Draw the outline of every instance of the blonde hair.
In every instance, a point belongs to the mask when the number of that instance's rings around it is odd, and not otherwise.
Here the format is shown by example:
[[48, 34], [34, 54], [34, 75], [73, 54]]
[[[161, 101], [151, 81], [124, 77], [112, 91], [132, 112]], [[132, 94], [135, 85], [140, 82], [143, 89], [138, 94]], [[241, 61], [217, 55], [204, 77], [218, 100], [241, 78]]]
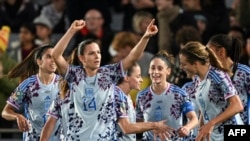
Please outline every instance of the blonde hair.
[[203, 65], [204, 65], [209, 62], [211, 65], [217, 68], [230, 74], [230, 70], [226, 69], [219, 60], [211, 49], [203, 45], [199, 42], [195, 41], [191, 41], [186, 44], [185, 44], [184, 48], [180, 50], [180, 54], [184, 54], [182, 55], [186, 56], [187, 60], [190, 64], [192, 64], [196, 61], [202, 62], [200, 63]]
[[132, 49], [135, 45], [136, 45], [138, 41], [138, 37], [133, 33], [132, 32], [122, 31], [123, 32], [118, 32], [115, 36], [111, 44], [114, 49], [114, 50], [118, 50], [122, 48], [125, 48], [127, 46], [131, 46]]
[[141, 21], [142, 23], [143, 19], [149, 18], [152, 19], [153, 17], [153, 16], [150, 12], [144, 11], [139, 11], [135, 13], [133, 17], [132, 22], [133, 28], [136, 33], [142, 33], [143, 31], [142, 32], [140, 27], [141, 25]]

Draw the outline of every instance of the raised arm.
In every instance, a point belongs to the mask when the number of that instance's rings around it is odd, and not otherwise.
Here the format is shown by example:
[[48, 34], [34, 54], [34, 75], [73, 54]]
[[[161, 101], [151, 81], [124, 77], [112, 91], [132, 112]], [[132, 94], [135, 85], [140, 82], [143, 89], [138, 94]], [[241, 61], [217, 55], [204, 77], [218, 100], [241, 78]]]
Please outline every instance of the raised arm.
[[153, 19], [148, 26], [146, 31], [140, 40], [137, 44], [131, 51], [126, 58], [124, 58], [122, 62], [123, 66], [123, 69], [126, 70], [133, 64], [133, 62], [137, 61], [138, 59], [142, 54], [143, 53], [146, 46], [150, 38], [151, 37], [155, 35], [156, 33], [157, 35], [158, 29], [156, 25], [154, 25], [155, 19]]
[[85, 26], [85, 21], [83, 20], [75, 20], [71, 25], [64, 35], [62, 37], [57, 43], [54, 48], [52, 52], [52, 57], [54, 58], [55, 62], [57, 65], [59, 72], [63, 75], [65, 75], [69, 64], [67, 62], [63, 56], [63, 54], [70, 41], [75, 34], [76, 33], [80, 30]]

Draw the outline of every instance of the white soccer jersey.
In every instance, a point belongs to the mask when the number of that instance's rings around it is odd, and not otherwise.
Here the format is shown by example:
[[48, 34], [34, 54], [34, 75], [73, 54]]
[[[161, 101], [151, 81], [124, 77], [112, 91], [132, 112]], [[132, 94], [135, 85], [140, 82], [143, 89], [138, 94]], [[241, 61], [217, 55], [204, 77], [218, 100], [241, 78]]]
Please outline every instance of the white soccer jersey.
[[[208, 123], [209, 121], [217, 116], [225, 110], [229, 104], [230, 103], [226, 100], [229, 98], [233, 96], [237, 93], [234, 86], [233, 85], [229, 76], [226, 72], [220, 71], [220, 70], [216, 68], [211, 66], [207, 75], [204, 80], [200, 81], [199, 77], [195, 77], [195, 85], [194, 89], [195, 97], [200, 108], [201, 112], [203, 116], [204, 124]], [[224, 140], [224, 125], [235, 125], [240, 123], [241, 119], [237, 119], [234, 115], [233, 117], [224, 122], [219, 124], [215, 126], [211, 136], [211, 140], [214, 141], [220, 140]]]
[[233, 78], [233, 83], [238, 93], [244, 107], [244, 111], [240, 113], [240, 115], [243, 120], [245, 125], [250, 125], [250, 67], [247, 66], [242, 64], [238, 64], [238, 66]]
[[[188, 94], [189, 98], [191, 101], [193, 105], [195, 113], [196, 113], [197, 117], [199, 117], [199, 106], [195, 98], [195, 94], [193, 92], [195, 84], [192, 80], [191, 82], [188, 82], [183, 85], [182, 89]], [[189, 136], [185, 137], [185, 141], [194, 141], [198, 133], [198, 130], [199, 126], [196, 126], [196, 127], [191, 130], [193, 131], [191, 131]], [[184, 116], [183, 119], [184, 117], [184, 122], [187, 122], [188, 121], [187, 117]]]
[[[177, 86], [172, 84], [169, 85], [169, 86], [162, 94], [158, 95], [153, 92], [151, 88], [151, 86], [139, 92], [137, 97], [136, 108], [136, 118], [138, 119], [142, 119], [146, 122], [150, 121], [153, 122], [163, 120], [167, 120], [167, 125], [177, 130], [181, 127], [183, 126], [183, 114], [185, 115], [189, 112], [194, 110], [192, 104], [188, 98], [186, 92]], [[149, 141], [154, 140], [154, 136], [152, 132], [153, 131], [143, 132], [143, 141]], [[177, 134], [177, 132], [174, 132], [175, 136], [172, 136], [170, 140], [174, 141], [179, 140], [183, 140]]]
[[57, 95], [57, 98], [53, 101], [47, 114], [52, 117], [58, 120], [61, 120], [61, 131], [62, 133], [61, 138], [64, 140], [71, 140], [66, 138], [72, 136], [67, 132], [69, 127], [70, 129], [71, 127], [69, 126], [68, 128], [68, 121], [71, 121], [73, 119], [74, 111], [73, 101], [70, 100], [69, 90], [67, 94], [66, 94], [64, 99], [61, 98], [60, 95]]
[[115, 110], [114, 101], [115, 103], [114, 94], [114, 89], [115, 85], [120, 78], [124, 77], [123, 67], [121, 63], [118, 63], [110, 65], [106, 65], [99, 68], [97, 74], [92, 77], [87, 77], [84, 69], [80, 66], [69, 66], [65, 78], [70, 86], [69, 103], [64, 106], [68, 108], [67, 115], [62, 115], [67, 118], [65, 122], [67, 123], [66, 140], [73, 140], [96, 141], [107, 141], [116, 140], [116, 122], [117, 118]]
[[[29, 131], [28, 132], [24, 132], [23, 139], [24, 141], [39, 140], [41, 131], [45, 123], [47, 118], [46, 114], [52, 102], [56, 97], [59, 91], [58, 84], [60, 77], [56, 74], [53, 80], [49, 85], [45, 85], [40, 82], [38, 75], [33, 75], [25, 80], [14, 90], [12, 94], [9, 98], [7, 102], [9, 104], [13, 106], [18, 110], [22, 109], [24, 110], [24, 114], [31, 126]], [[61, 121], [58, 121], [54, 131], [51, 136], [50, 141], [55, 141], [59, 140], [60, 136], [60, 132], [59, 123]]]
[[[116, 86], [115, 91], [116, 106], [116, 110], [118, 118], [128, 118], [131, 124], [132, 123], [136, 123], [136, 119], [135, 110], [130, 96], [125, 94], [118, 86]], [[124, 134], [119, 126], [120, 125], [117, 125], [118, 129], [117, 133], [118, 141], [136, 141], [136, 134]]]

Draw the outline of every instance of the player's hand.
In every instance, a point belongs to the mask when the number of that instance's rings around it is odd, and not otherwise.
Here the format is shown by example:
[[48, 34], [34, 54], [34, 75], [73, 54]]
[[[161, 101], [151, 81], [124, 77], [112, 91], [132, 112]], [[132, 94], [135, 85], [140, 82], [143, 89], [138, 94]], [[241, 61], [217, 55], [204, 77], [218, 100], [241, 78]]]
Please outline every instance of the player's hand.
[[183, 126], [181, 127], [177, 130], [177, 131], [180, 137], [184, 137], [189, 135], [190, 131], [190, 129], [184, 126]]
[[29, 127], [30, 129], [29, 124], [29, 123], [27, 119], [22, 115], [17, 115], [17, 117], [16, 118], [19, 129], [23, 132], [29, 131]]
[[154, 130], [154, 134], [158, 136], [160, 136], [160, 138], [166, 138], [164, 139], [169, 138], [173, 135], [173, 133], [174, 129], [166, 124], [166, 120], [163, 120], [156, 123], [157, 128]]
[[84, 20], [75, 20], [72, 24], [71, 23], [70, 30], [74, 31], [78, 31], [82, 29], [86, 24]]
[[147, 38], [149, 38], [153, 36], [158, 33], [158, 29], [156, 25], [154, 25], [155, 21], [155, 19], [152, 19], [148, 26], [147, 25], [147, 29], [145, 33], [144, 32], [144, 37]]

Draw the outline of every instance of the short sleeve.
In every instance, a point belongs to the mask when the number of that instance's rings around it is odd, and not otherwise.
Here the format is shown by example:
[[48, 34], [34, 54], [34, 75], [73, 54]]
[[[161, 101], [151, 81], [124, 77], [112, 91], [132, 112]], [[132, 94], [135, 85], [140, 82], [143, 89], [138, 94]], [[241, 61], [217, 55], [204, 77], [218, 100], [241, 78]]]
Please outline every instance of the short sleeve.
[[143, 119], [143, 111], [141, 103], [141, 99], [140, 101], [141, 97], [141, 95], [138, 93], [136, 100], [136, 104], [135, 108], [136, 114], [136, 119]]
[[11, 105], [17, 109], [19, 110], [24, 103], [24, 102], [28, 102], [29, 101], [28, 96], [29, 86], [32, 85], [32, 80], [29, 78], [20, 83], [18, 87], [14, 90], [9, 98], [8, 97], [7, 103]]
[[115, 90], [115, 108], [117, 115], [118, 118], [128, 117], [128, 103], [127, 99], [128, 100], [126, 96], [120, 89], [116, 87]]

